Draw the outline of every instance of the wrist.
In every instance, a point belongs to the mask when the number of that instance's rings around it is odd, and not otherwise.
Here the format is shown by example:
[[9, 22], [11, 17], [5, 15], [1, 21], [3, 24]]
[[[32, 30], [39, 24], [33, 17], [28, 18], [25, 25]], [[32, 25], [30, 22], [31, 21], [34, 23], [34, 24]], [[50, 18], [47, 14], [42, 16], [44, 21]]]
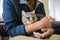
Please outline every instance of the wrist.
[[33, 32], [38, 30], [42, 28], [39, 27], [41, 27], [41, 23], [39, 21], [37, 22], [32, 24], [26, 25], [25, 24], [25, 29], [28, 34], [30, 33], [34, 33]]

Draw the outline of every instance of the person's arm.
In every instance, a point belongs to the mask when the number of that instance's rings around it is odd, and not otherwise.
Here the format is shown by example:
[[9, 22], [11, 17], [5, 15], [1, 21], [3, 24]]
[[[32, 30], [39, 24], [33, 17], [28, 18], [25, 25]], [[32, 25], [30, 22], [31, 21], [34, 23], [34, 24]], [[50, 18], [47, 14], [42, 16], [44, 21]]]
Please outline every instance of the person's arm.
[[12, 2], [14, 1], [12, 0], [4, 0], [3, 3], [3, 12], [2, 16], [3, 14], [3, 19], [5, 24], [4, 28], [7, 33], [11, 36], [22, 35], [26, 35], [26, 33], [23, 25], [16, 25], [15, 26], [16, 22], [14, 22], [14, 18], [13, 14], [17, 13], [16, 12], [14, 8], [14, 6]]
[[48, 18], [47, 17], [43, 17], [41, 20], [32, 24], [26, 25], [25, 28], [27, 33], [29, 33], [39, 30], [43, 28], [51, 28], [51, 24]]

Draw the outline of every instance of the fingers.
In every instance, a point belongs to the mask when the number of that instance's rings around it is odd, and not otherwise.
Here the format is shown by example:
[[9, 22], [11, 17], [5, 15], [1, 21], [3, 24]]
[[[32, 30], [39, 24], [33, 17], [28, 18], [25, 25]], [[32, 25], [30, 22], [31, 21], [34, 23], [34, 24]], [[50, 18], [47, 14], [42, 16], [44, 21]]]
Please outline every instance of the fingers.
[[52, 29], [48, 29], [47, 31], [42, 34], [42, 38], [45, 38], [53, 34], [53, 30]]
[[49, 36], [50, 35], [50, 31], [46, 31], [48, 32], [44, 32], [42, 35], [43, 38], [45, 38]]
[[39, 39], [45, 38], [53, 34], [54, 30], [51, 28], [45, 28], [47, 29], [42, 29], [43, 33], [42, 34], [38, 32], [33, 32], [33, 33], [36, 38], [41, 38]]
[[41, 37], [42, 39], [42, 34], [37, 32], [33, 32], [34, 36], [35, 37], [40, 39]]

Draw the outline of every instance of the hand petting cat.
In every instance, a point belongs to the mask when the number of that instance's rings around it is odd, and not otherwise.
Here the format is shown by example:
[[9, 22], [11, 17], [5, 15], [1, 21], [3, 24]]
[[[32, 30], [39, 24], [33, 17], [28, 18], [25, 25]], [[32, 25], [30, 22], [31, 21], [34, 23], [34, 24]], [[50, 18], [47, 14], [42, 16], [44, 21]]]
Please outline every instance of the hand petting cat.
[[34, 32], [33, 31], [34, 37], [42, 39], [48, 37], [54, 33], [54, 30], [51, 28], [45, 28], [40, 30], [44, 33]]
[[[51, 24], [48, 19], [48, 18], [45, 17], [42, 21], [43, 21], [43, 24], [41, 30], [43, 33], [35, 32], [33, 32], [34, 37], [42, 39], [43, 38], [45, 38], [53, 34], [54, 33], [54, 29], [51, 28]], [[45, 25], [44, 23], [45, 20]], [[46, 28], [45, 26], [46, 24]], [[43, 28], [43, 26], [44, 26], [44, 27]]]

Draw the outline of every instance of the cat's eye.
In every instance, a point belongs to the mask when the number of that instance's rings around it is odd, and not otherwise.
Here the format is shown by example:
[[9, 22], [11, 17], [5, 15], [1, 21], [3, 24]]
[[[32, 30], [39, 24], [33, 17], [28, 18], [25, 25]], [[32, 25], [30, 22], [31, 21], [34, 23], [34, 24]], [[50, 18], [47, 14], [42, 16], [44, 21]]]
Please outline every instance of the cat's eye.
[[35, 18], [33, 17], [32, 17], [33, 19]]
[[28, 16], [27, 19], [30, 19]]

